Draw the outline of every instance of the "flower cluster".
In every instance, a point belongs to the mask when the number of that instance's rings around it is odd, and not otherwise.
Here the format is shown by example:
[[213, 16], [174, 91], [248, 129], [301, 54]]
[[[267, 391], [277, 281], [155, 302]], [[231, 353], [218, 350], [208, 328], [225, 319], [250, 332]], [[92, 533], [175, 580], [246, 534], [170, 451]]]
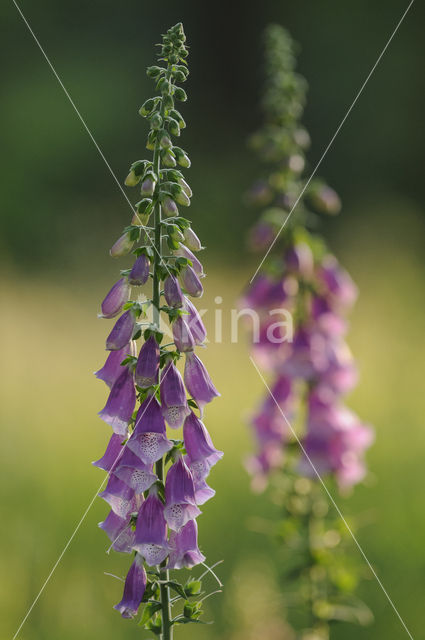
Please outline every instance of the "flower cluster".
[[[187, 78], [185, 35], [180, 23], [164, 34], [159, 59], [165, 65], [149, 67], [146, 74], [155, 80], [158, 95], [146, 101], [139, 111], [151, 124], [146, 147], [153, 152], [153, 161], [141, 160], [133, 163], [125, 182], [127, 186], [140, 186], [142, 198], [136, 205], [132, 222], [109, 251], [114, 258], [132, 253], [135, 262], [111, 288], [101, 305], [101, 318], [118, 318], [105, 341], [110, 353], [104, 365], [95, 375], [111, 389], [106, 404], [99, 414], [113, 431], [104, 455], [94, 464], [108, 473], [107, 485], [100, 495], [111, 507], [108, 516], [99, 526], [106, 532], [115, 551], [134, 555], [125, 583], [123, 598], [115, 607], [125, 618], [135, 617], [142, 601], [146, 604], [143, 622], [149, 629], [170, 638], [173, 623], [195, 621], [200, 615], [199, 607], [187, 604], [183, 615], [171, 620], [169, 588], [176, 588], [180, 597], [188, 598], [200, 590], [188, 584], [184, 587], [168, 579], [168, 569], [192, 568], [206, 559], [198, 548], [196, 518], [201, 512], [199, 507], [216, 493], [206, 482], [210, 469], [223, 456], [214, 446], [202, 419], [205, 405], [219, 395], [194, 348], [204, 343], [206, 332], [199, 314], [189, 298], [202, 296], [203, 266], [195, 255], [202, 247], [188, 220], [179, 215], [178, 205], [189, 206], [192, 193], [177, 165], [184, 168], [191, 165], [186, 152], [172, 142], [172, 136], [178, 136], [185, 123], [174, 102], [187, 100], [185, 91], [176, 85]], [[160, 321], [165, 316], [172, 327], [173, 342], [164, 345]], [[166, 426], [173, 430], [183, 429], [182, 439], [170, 439]], [[144, 295], [142, 287], [152, 282], [152, 294]], [[177, 365], [183, 356], [185, 361], [183, 377]]]
[[[302, 177], [309, 136], [299, 123], [305, 98], [305, 81], [294, 72], [293, 44], [282, 27], [272, 26], [267, 31], [266, 63], [267, 75], [264, 103], [267, 124], [250, 140], [264, 161], [274, 164], [269, 177], [255, 184], [249, 195], [251, 201], [266, 207], [250, 238], [253, 248], [266, 249], [284, 224], [276, 250], [253, 281], [242, 303], [258, 310], [261, 320], [259, 340], [253, 347], [254, 360], [274, 377], [273, 395], [278, 404], [268, 396], [252, 420], [258, 449], [258, 454], [249, 461], [249, 469], [254, 475], [254, 487], [263, 488], [268, 472], [282, 466], [285, 443], [292, 439], [289, 425], [282, 417], [282, 411], [289, 422], [297, 418], [306, 399], [305, 427], [299, 434], [307, 457], [301, 456], [298, 467], [300, 474], [316, 477], [313, 466], [319, 474], [333, 474], [341, 487], [349, 487], [361, 480], [365, 473], [363, 454], [372, 441], [372, 431], [343, 404], [343, 396], [356, 385], [357, 369], [345, 339], [347, 324], [346, 315], [357, 298], [357, 289], [351, 278], [325, 246], [323, 240], [309, 230], [319, 213], [336, 214], [341, 204], [336, 193], [321, 181], [313, 181], [306, 189], [293, 217], [289, 215], [302, 189]], [[285, 309], [293, 315], [293, 332], [291, 336], [283, 335], [282, 324], [275, 321], [269, 311], [278, 307]]]

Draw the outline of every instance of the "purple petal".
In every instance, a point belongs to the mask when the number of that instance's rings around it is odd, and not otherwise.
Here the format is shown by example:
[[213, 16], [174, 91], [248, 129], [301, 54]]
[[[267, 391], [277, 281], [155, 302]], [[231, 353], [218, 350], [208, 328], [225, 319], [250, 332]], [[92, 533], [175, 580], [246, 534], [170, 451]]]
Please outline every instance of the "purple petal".
[[108, 318], [112, 318], [117, 315], [121, 310], [123, 305], [128, 301], [130, 290], [130, 288], [126, 278], [122, 278], [115, 283], [106, 296], [102, 303], [101, 308], [102, 312], [99, 317]]
[[124, 482], [138, 494], [142, 493], [151, 487], [158, 479], [155, 473], [153, 473], [152, 464], [143, 463], [127, 446], [117, 466], [114, 470], [114, 475]]
[[98, 494], [102, 498], [108, 503], [115, 514], [122, 518], [126, 518], [132, 512], [137, 511], [138, 505], [134, 492], [129, 486], [113, 475], [111, 475], [105, 490]]
[[172, 448], [173, 444], [167, 439], [165, 422], [158, 402], [154, 396], [148, 396], [140, 407], [137, 416], [134, 431], [129, 440], [127, 445], [141, 460], [147, 464], [151, 464], [159, 459]]
[[223, 452], [217, 450], [212, 443], [211, 438], [204, 424], [197, 418], [195, 414], [191, 411], [184, 424], [183, 433], [184, 443], [188, 458], [190, 461], [190, 465], [197, 462], [207, 462], [208, 466], [208, 472], [210, 467], [217, 463], [223, 456]]
[[123, 437], [114, 433], [111, 437], [107, 446], [107, 448], [102, 458], [92, 463], [93, 465], [98, 467], [110, 473], [111, 473], [113, 469], [121, 458], [124, 452]]
[[216, 397], [220, 395], [213, 384], [209, 375], [201, 360], [197, 357], [195, 353], [191, 352], [186, 354], [186, 359], [184, 373], [184, 379], [186, 387], [189, 393], [194, 398], [202, 413], [204, 405], [210, 402]]
[[128, 282], [132, 285], [141, 286], [147, 282], [149, 275], [150, 262], [146, 255], [142, 254], [136, 260], [131, 270], [128, 278]]
[[166, 479], [165, 488], [166, 504], [164, 514], [169, 527], [175, 531], [179, 531], [189, 520], [197, 517], [201, 512], [196, 506], [194, 485], [192, 474], [181, 456], [178, 461], [174, 463], [168, 471]]
[[143, 345], [140, 351], [135, 371], [135, 377], [137, 385], [144, 388], [157, 384], [158, 378], [160, 352], [158, 343], [152, 334]]
[[112, 544], [111, 546], [115, 551], [123, 553], [131, 553], [134, 540], [134, 532], [130, 525], [130, 517], [123, 518], [119, 517], [112, 509], [105, 520], [106, 521], [100, 522], [98, 526], [106, 532]]
[[151, 566], [160, 564], [167, 556], [169, 551], [169, 547], [167, 539], [167, 527], [164, 515], [164, 506], [159, 498], [153, 493], [151, 493], [141, 507], [138, 515], [136, 528], [134, 548], [137, 551], [144, 557], [147, 564]]
[[192, 351], [195, 346], [195, 341], [187, 323], [184, 318], [180, 315], [172, 324], [172, 328], [174, 341], [176, 346], [179, 351], [184, 352]]
[[186, 247], [185, 245], [181, 244], [178, 250], [174, 251], [175, 255], [186, 258], [192, 262], [192, 267], [194, 271], [198, 276], [202, 278], [205, 274], [204, 275], [203, 267], [201, 263], [197, 257], [193, 254], [191, 250]]
[[190, 410], [187, 403], [186, 393], [181, 375], [173, 363], [169, 362], [162, 371], [160, 387], [161, 401], [161, 408], [163, 416], [171, 428], [178, 428], [182, 426], [184, 421]]
[[201, 345], [205, 342], [207, 334], [206, 330], [199, 313], [189, 298], [185, 297], [184, 307], [188, 311], [188, 315], [185, 319], [188, 325], [193, 337], [194, 341], [196, 345]]
[[183, 304], [184, 297], [180, 287], [180, 285], [176, 277], [172, 275], [168, 275], [164, 281], [164, 296], [168, 306], [175, 308], [180, 308]]
[[131, 418], [136, 402], [136, 393], [133, 379], [133, 375], [129, 369], [125, 368], [114, 384], [109, 395], [107, 402], [103, 410], [98, 415], [106, 422], [111, 425], [114, 432], [121, 436], [127, 436], [128, 424]]
[[180, 273], [180, 279], [184, 289], [190, 296], [195, 297], [201, 297], [203, 293], [203, 287], [198, 276], [193, 268], [189, 266], [185, 266]]
[[116, 380], [122, 372], [123, 370], [121, 363], [128, 355], [135, 356], [136, 354], [136, 344], [133, 340], [123, 348], [117, 351], [111, 351], [103, 367], [95, 373], [95, 376], [106, 383], [111, 388]]
[[113, 351], [122, 349], [129, 343], [132, 338], [135, 326], [135, 318], [130, 308], [120, 316], [108, 337], [106, 343], [106, 349]]
[[199, 551], [197, 539], [197, 525], [195, 520], [191, 520], [177, 533], [171, 530], [170, 537], [170, 546], [171, 548], [168, 565], [168, 569], [173, 569], [190, 568], [205, 561], [205, 556]]
[[136, 555], [127, 575], [125, 582], [123, 597], [122, 600], [113, 608], [120, 612], [123, 618], [133, 618], [137, 613], [143, 597], [146, 587], [147, 578], [143, 563], [143, 558], [138, 555]]

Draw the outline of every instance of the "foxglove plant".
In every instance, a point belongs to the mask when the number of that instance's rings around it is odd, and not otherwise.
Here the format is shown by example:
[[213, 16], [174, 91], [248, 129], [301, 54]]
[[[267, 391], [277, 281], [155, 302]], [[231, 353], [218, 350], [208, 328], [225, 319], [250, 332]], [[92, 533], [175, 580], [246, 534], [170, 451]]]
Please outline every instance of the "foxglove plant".
[[[100, 526], [110, 538], [112, 550], [134, 555], [125, 581], [123, 598], [115, 607], [124, 618], [134, 618], [144, 604], [140, 624], [165, 640], [172, 639], [174, 624], [200, 622], [202, 600], [191, 600], [201, 593], [201, 581], [191, 578], [183, 584], [178, 578], [170, 580], [169, 571], [195, 567], [206, 559], [198, 548], [196, 519], [201, 512], [199, 506], [215, 494], [205, 481], [211, 468], [223, 455], [215, 449], [205, 426], [195, 412], [203, 413], [205, 405], [218, 395], [201, 360], [194, 353], [195, 346], [203, 344], [206, 337], [205, 327], [189, 296], [198, 297], [202, 294], [203, 267], [195, 254], [202, 246], [189, 221], [179, 215], [178, 206], [189, 206], [192, 192], [178, 167], [189, 168], [190, 161], [186, 152], [171, 141], [186, 125], [175, 105], [176, 101], [186, 101], [186, 92], [178, 85], [188, 77], [186, 38], [181, 24], [177, 24], [164, 35], [160, 46], [159, 65], [147, 68], [147, 75], [155, 81], [157, 95], [145, 101], [139, 112], [151, 124], [146, 147], [153, 152], [153, 159], [133, 162], [125, 182], [127, 186], [140, 186], [142, 198], [136, 205], [132, 221], [109, 251], [114, 258], [130, 254], [135, 258], [131, 268], [123, 270], [102, 303], [100, 317], [108, 319], [117, 318], [106, 342], [109, 354], [105, 364], [95, 375], [111, 389], [106, 404], [99, 415], [113, 429], [105, 454], [94, 464], [108, 473], [107, 485], [100, 495], [112, 509]], [[173, 342], [163, 345], [164, 316], [172, 328]], [[170, 439], [166, 426], [174, 430], [183, 429], [182, 437]], [[183, 356], [186, 361], [184, 379], [176, 366]], [[173, 617], [172, 605], [182, 601], [184, 609]], [[150, 281], [151, 285], [147, 296], [139, 289]]]
[[[355, 363], [345, 340], [347, 329], [346, 317], [357, 296], [357, 287], [314, 230], [321, 213], [334, 215], [340, 211], [340, 200], [336, 193], [322, 181], [316, 179], [306, 184], [303, 175], [309, 136], [300, 123], [306, 96], [306, 81], [296, 73], [293, 41], [281, 26], [272, 25], [265, 32], [266, 82], [263, 103], [265, 122], [261, 129], [251, 137], [251, 144], [270, 171], [254, 185], [248, 195], [250, 201], [264, 209], [249, 238], [253, 249], [265, 251], [281, 231], [270, 255], [244, 295], [241, 305], [256, 310], [260, 318], [259, 339], [252, 346], [253, 359], [271, 376], [271, 392], [251, 420], [257, 451], [247, 462], [254, 490], [264, 490], [269, 480], [275, 483], [275, 498], [279, 496], [284, 518], [278, 534], [284, 545], [287, 584], [294, 592], [295, 603], [304, 614], [304, 622], [296, 622], [303, 638], [329, 638], [331, 622], [338, 620], [367, 621], [370, 612], [352, 596], [357, 577], [346, 552], [346, 532], [328, 510], [316, 474], [343, 492], [360, 481], [365, 475], [364, 453], [373, 440], [372, 430], [344, 405], [344, 395], [356, 385], [357, 375]], [[293, 336], [282, 332], [283, 323], [276, 323], [272, 313], [278, 309], [290, 313], [293, 320]], [[290, 427], [295, 424], [298, 431], [296, 438]], [[295, 203], [298, 208], [291, 217]]]

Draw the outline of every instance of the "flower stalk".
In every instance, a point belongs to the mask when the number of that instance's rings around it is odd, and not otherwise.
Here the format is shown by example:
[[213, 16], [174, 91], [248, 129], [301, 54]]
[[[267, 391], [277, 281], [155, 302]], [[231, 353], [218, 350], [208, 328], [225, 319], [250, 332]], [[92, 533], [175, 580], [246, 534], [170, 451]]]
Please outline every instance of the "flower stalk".
[[[192, 459], [188, 452], [203, 449], [204, 431], [188, 437], [186, 423], [199, 422], [206, 403], [218, 395], [203, 365], [186, 386], [178, 367], [180, 360], [189, 358], [196, 347], [203, 344], [206, 337], [205, 327], [188, 297], [198, 297], [203, 290], [185, 275], [193, 266], [197, 280], [205, 275], [200, 261], [184, 243], [187, 237], [194, 251], [203, 249], [189, 221], [179, 214], [178, 206], [189, 206], [192, 192], [178, 167], [187, 168], [191, 165], [187, 153], [172, 141], [186, 125], [175, 103], [186, 100], [186, 92], [178, 85], [188, 77], [186, 37], [180, 22], [163, 35], [157, 66], [148, 67], [147, 73], [155, 82], [157, 95], [145, 101], [139, 112], [151, 124], [146, 147], [153, 152], [152, 160], [138, 160], [131, 165], [125, 184], [130, 187], [139, 186], [142, 199], [136, 204], [132, 220], [111, 250], [112, 257], [133, 256], [135, 261], [131, 268], [122, 270], [120, 279], [110, 290], [102, 304], [102, 318], [118, 317], [107, 339], [108, 359], [96, 375], [110, 387], [110, 394], [100, 417], [112, 427], [113, 433], [104, 456], [94, 464], [108, 472], [108, 483], [100, 495], [112, 508], [100, 526], [110, 537], [112, 550], [135, 555], [127, 576], [122, 600], [115, 607], [124, 618], [136, 618], [141, 605], [143, 609], [139, 624], [164, 640], [171, 640], [175, 624], [201, 623], [201, 580], [190, 578], [182, 584], [178, 576], [170, 578], [170, 570], [191, 569], [206, 559], [199, 549], [196, 519], [201, 512], [198, 505], [203, 504], [216, 493], [205, 482], [211, 468], [223, 455], [213, 447], [208, 433], [209, 448], [201, 450], [200, 459]], [[168, 324], [175, 339], [164, 345], [164, 327]], [[175, 436], [181, 427], [183, 431], [181, 438], [170, 438], [167, 429]], [[190, 388], [202, 390], [198, 399]], [[181, 612], [173, 612], [181, 604]]]

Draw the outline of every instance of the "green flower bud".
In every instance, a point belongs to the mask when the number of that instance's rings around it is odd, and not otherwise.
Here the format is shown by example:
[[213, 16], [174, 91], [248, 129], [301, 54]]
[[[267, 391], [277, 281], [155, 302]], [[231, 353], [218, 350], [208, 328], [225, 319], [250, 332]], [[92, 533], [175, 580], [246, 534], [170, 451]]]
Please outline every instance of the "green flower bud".
[[166, 167], [175, 167], [176, 165], [176, 161], [174, 155], [174, 153], [169, 149], [166, 150], [161, 152], [161, 156], [163, 163]]
[[140, 180], [141, 178], [139, 175], [138, 177], [134, 171], [135, 170], [131, 170], [127, 176], [124, 182], [125, 186], [132, 187], [136, 186]]
[[183, 232], [184, 236], [184, 243], [186, 247], [192, 251], [199, 251], [203, 248], [201, 243], [198, 237], [191, 227], [187, 227]]
[[175, 119], [171, 118], [170, 117], [168, 124], [168, 126], [170, 133], [176, 136], [180, 136], [180, 127], [178, 123]]
[[187, 182], [182, 178], [178, 178], [178, 182], [181, 187], [188, 197], [191, 198], [193, 194], [191, 189]]
[[177, 162], [179, 165], [185, 168], [190, 168], [191, 164], [190, 160], [186, 153], [182, 149], [178, 147], [174, 147], [173, 150], [174, 151]]
[[174, 93], [174, 97], [178, 100], [182, 102], [185, 102], [187, 99], [187, 95], [184, 89], [180, 87], [176, 87]]
[[172, 198], [168, 196], [165, 196], [161, 202], [161, 204], [162, 210], [167, 217], [171, 217], [178, 216], [178, 209], [176, 204]]
[[184, 237], [179, 228], [177, 225], [170, 225], [167, 230], [169, 235], [172, 239], [173, 240], [177, 242], [182, 242], [184, 241]]
[[153, 196], [155, 190], [156, 184], [156, 180], [154, 174], [150, 173], [147, 173], [143, 178], [141, 186], [141, 194], [144, 195], [149, 196]]
[[168, 149], [173, 146], [170, 138], [165, 130], [164, 130], [160, 132], [160, 145], [162, 149]]
[[186, 76], [182, 71], [178, 70], [177, 70], [173, 72], [173, 76], [176, 82], [183, 82], [186, 80]]
[[190, 200], [186, 193], [185, 193], [180, 185], [174, 184], [171, 189], [173, 196], [173, 197], [177, 203], [183, 206], [189, 206], [190, 204]]
[[153, 206], [153, 201], [149, 198], [145, 198], [135, 204], [138, 213], [141, 214], [150, 214]]
[[148, 213], [143, 214], [139, 213], [136, 211], [133, 215], [133, 217], [131, 221], [131, 224], [135, 226], [146, 226], [148, 223], [151, 214], [150, 210]]
[[130, 239], [130, 235], [127, 233], [125, 233], [116, 241], [110, 250], [111, 257], [121, 257], [128, 254], [131, 250], [134, 244], [134, 241]]
[[164, 71], [164, 69], [158, 66], [151, 66], [149, 67], [148, 67], [146, 72], [148, 76], [148, 77], [155, 78], [162, 74]]
[[183, 129], [186, 127], [186, 123], [183, 118], [182, 116], [177, 110], [173, 109], [170, 112], [170, 116], [175, 119], [178, 123], [180, 128]]
[[148, 135], [146, 147], [149, 150], [154, 150], [156, 145], [157, 131], [155, 130], [151, 130]]
[[157, 130], [161, 128], [162, 124], [162, 119], [161, 115], [157, 112], [155, 113], [154, 113], [150, 119], [150, 124], [152, 129]]
[[172, 96], [168, 94], [167, 94], [162, 97], [164, 109], [169, 110], [174, 108], [174, 101]]
[[153, 110], [155, 106], [155, 102], [156, 102], [154, 98], [149, 98], [151, 99], [146, 100], [142, 106], [139, 110], [139, 114], [143, 117], [145, 117], [149, 115]]

